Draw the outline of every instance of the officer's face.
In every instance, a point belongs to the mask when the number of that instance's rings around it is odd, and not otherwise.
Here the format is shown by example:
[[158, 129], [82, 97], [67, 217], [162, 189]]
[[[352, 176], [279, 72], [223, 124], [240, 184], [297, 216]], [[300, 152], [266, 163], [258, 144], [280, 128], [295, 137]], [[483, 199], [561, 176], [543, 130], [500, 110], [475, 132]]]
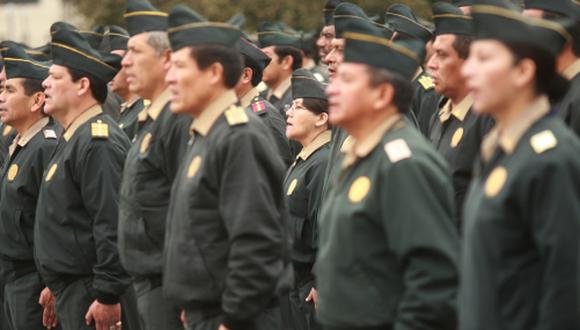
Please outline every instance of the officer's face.
[[287, 119], [286, 136], [290, 139], [297, 141], [301, 143], [305, 143], [305, 140], [312, 136], [314, 132], [317, 132], [320, 127], [325, 125], [327, 114], [316, 114], [305, 107], [302, 97], [294, 100], [290, 109], [286, 113]]
[[432, 74], [436, 92], [448, 96], [454, 96], [457, 91], [463, 90], [465, 83], [464, 79], [461, 75], [461, 69], [465, 60], [460, 58], [459, 55], [452, 45], [456, 37], [450, 34], [438, 35], [433, 44], [433, 48], [434, 52], [427, 64], [428, 70]]
[[328, 70], [330, 79], [333, 79], [340, 65], [343, 61], [345, 39], [338, 39], [334, 38], [331, 43], [331, 49], [327, 56], [326, 56], [325, 60], [328, 66]]
[[169, 89], [171, 93], [171, 111], [177, 113], [184, 113], [197, 116], [209, 103], [212, 96], [212, 92], [222, 79], [222, 71], [216, 72], [216, 62], [204, 70], [200, 70], [196, 62], [192, 57], [190, 47], [185, 47], [173, 53], [171, 57], [171, 66], [166, 76], [165, 80], [169, 85]]
[[514, 59], [509, 49], [500, 42], [493, 40], [475, 41], [471, 46], [470, 55], [463, 68], [462, 72], [466, 79], [467, 86], [472, 94], [474, 101], [473, 107], [478, 113], [491, 114], [497, 113], [506, 108], [513, 96], [521, 92], [522, 78], [522, 71], [516, 66], [514, 66]]
[[[127, 81], [126, 68], [122, 66], [122, 68], [109, 84], [112, 91], [117, 93], [121, 95], [126, 95], [129, 91], [129, 86]], [[118, 55], [122, 57], [126, 54], [126, 51], [120, 50], [116, 50], [111, 52], [112, 53]]]
[[325, 59], [332, 49], [331, 43], [335, 36], [335, 25], [330, 25], [324, 27], [321, 31], [318, 39], [317, 40], [316, 45], [318, 48], [321, 61], [325, 64], [327, 64]]
[[24, 78], [14, 78], [6, 81], [4, 90], [0, 94], [0, 120], [5, 124], [18, 127], [18, 123], [26, 122], [26, 119], [30, 116], [32, 112], [31, 110], [34, 104], [34, 99], [35, 95], [27, 96], [24, 89], [23, 84]]
[[74, 82], [67, 68], [63, 66], [53, 64], [49, 70], [49, 76], [44, 80], [43, 85], [46, 98], [44, 110], [46, 114], [51, 115], [62, 110], [68, 109], [74, 106], [78, 96], [78, 92], [80, 81]]
[[1, 71], [0, 69], [0, 94], [3, 91], [5, 82], [6, 81], [6, 77], [5, 68], [3, 67]]
[[263, 81], [269, 86], [275, 85], [280, 82], [282, 74], [280, 73], [284, 71], [284, 61], [280, 61], [280, 57], [275, 53], [275, 46], [271, 46], [261, 49], [265, 54], [271, 58], [270, 62], [263, 72]]
[[164, 79], [169, 58], [169, 50], [159, 52], [148, 43], [149, 33], [141, 33], [130, 38], [128, 44], [128, 49], [127, 53], [123, 59], [122, 65], [125, 70], [126, 78], [130, 91], [146, 99], [152, 99], [160, 88], [160, 84], [164, 86]]

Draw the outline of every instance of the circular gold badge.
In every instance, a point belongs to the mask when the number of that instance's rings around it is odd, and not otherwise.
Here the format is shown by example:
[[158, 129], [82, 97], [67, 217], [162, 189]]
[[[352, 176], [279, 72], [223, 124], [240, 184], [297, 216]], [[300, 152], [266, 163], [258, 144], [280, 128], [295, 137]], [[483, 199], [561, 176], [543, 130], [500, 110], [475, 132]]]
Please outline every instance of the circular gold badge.
[[55, 173], [57, 169], [57, 164], [53, 164], [50, 168], [46, 176], [45, 181], [49, 182]]
[[488, 197], [493, 197], [497, 195], [501, 190], [506, 181], [508, 174], [506, 168], [502, 167], [497, 167], [491, 172], [486, 181], [485, 186], [485, 195]]
[[298, 181], [297, 179], [293, 179], [290, 184], [287, 191], [287, 196], [288, 196], [292, 195], [296, 188], [298, 183]]
[[353, 203], [358, 203], [364, 199], [367, 195], [370, 189], [371, 185], [370, 178], [363, 176], [356, 179], [352, 184], [349, 190], [348, 196], [350, 201]]
[[12, 182], [16, 177], [18, 173], [18, 169], [19, 169], [17, 164], [12, 164], [9, 169], [8, 172], [7, 177], [9, 182]]
[[152, 137], [151, 133], [146, 133], [146, 135], [144, 136], [140, 146], [140, 153], [144, 153], [148, 150], [150, 142]]
[[460, 142], [462, 138], [464, 133], [464, 129], [460, 127], [455, 132], [452, 137], [450, 145], [453, 148], [457, 147]]
[[193, 178], [196, 174], [201, 164], [201, 157], [199, 156], [195, 156], [197, 157], [194, 157], [189, 166], [188, 171], [187, 177], [189, 178]]

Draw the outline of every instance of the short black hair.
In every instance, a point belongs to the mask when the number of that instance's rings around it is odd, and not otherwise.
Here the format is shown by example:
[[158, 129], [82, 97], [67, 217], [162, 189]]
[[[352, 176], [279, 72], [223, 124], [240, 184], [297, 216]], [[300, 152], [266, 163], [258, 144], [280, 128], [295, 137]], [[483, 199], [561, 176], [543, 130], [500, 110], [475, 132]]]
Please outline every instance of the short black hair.
[[454, 41], [452, 45], [453, 49], [457, 52], [458, 56], [462, 59], [466, 59], [469, 55], [470, 47], [475, 38], [474, 36], [462, 35], [455, 35], [455, 37]]
[[399, 113], [404, 113], [409, 112], [414, 95], [414, 90], [412, 84], [408, 79], [397, 73], [384, 69], [378, 69], [367, 65], [367, 70], [370, 75], [369, 83], [371, 87], [376, 87], [383, 84], [389, 84], [393, 86], [395, 92], [393, 99], [393, 103], [396, 107]]
[[78, 70], [67, 67], [69, 73], [73, 82], [77, 82], [84, 77], [88, 79], [90, 84], [90, 89], [92, 96], [96, 99], [99, 104], [103, 104], [106, 100], [108, 92], [107, 83], [98, 78], [91, 74], [85, 73]]
[[286, 56], [291, 56], [293, 60], [292, 71], [294, 71], [302, 67], [303, 60], [302, 51], [294, 47], [288, 46], [275, 46], [274, 51], [279, 58], [279, 63], [281, 63]]
[[191, 56], [196, 62], [200, 70], [204, 70], [215, 63], [222, 64], [223, 69], [224, 86], [230, 89], [235, 87], [239, 80], [243, 69], [243, 62], [241, 54], [234, 48], [229, 48], [222, 46], [213, 45], [211, 46], [191, 47]]
[[36, 93], [45, 91], [42, 85], [42, 80], [30, 78], [23, 78], [22, 82], [22, 86], [24, 90], [24, 94], [29, 97], [35, 94]]
[[[572, 38], [572, 51], [576, 57], [580, 57], [580, 22], [575, 21], [570, 29], [566, 30], [571, 34]], [[563, 15], [549, 11], [544, 10], [542, 18], [549, 20], [553, 20], [556, 21], [566, 19], [567, 17]]]
[[251, 83], [253, 87], [255, 87], [262, 81], [263, 75], [263, 69], [258, 65], [256, 61], [250, 57], [245, 55], [243, 55], [243, 62], [244, 68], [250, 68], [252, 71], [252, 76]]
[[311, 112], [315, 114], [328, 113], [328, 101], [326, 100], [315, 98], [303, 98], [303, 106]]

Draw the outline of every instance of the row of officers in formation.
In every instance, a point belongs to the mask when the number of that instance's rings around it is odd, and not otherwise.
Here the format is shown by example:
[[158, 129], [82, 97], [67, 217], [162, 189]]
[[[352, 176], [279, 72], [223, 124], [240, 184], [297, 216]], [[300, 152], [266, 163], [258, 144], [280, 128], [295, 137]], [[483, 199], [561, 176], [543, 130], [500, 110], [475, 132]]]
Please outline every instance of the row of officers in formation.
[[0, 43], [2, 59], [0, 114], [4, 147], [0, 183], [0, 261], [2, 297], [1, 330], [65, 329], [218, 330], [580, 330], [580, 9], [577, 0], [527, 0], [524, 12], [505, 0], [437, 2], [432, 7], [434, 26], [416, 16], [406, 4], [390, 5], [383, 22], [376, 22], [354, 3], [328, 0], [324, 8], [324, 25], [313, 47], [303, 47], [303, 34], [282, 23], [262, 23], [252, 38], [239, 30], [239, 20], [212, 23], [184, 5], [163, 13], [144, 0], [127, 0], [126, 30], [115, 25], [86, 32], [64, 22], [53, 23], [49, 45], [35, 49], [10, 41]]

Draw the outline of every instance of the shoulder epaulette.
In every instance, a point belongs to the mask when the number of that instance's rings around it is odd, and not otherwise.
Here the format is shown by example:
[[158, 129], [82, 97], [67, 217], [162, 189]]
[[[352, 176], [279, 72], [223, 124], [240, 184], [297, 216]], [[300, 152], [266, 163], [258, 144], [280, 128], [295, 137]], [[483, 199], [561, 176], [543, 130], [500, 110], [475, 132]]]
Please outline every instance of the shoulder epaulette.
[[52, 129], [44, 129], [43, 132], [44, 138], [47, 139], [57, 139], [57, 135], [55, 131]]
[[225, 116], [227, 121], [230, 126], [234, 126], [247, 123], [249, 121], [249, 117], [245, 111], [242, 107], [236, 105], [232, 105], [229, 109], [225, 111]]
[[431, 89], [435, 87], [434, 82], [432, 77], [425, 75], [424, 75], [419, 78], [418, 79], [419, 84], [426, 90], [427, 90]]
[[109, 128], [108, 124], [101, 121], [102, 120], [97, 120], [97, 122], [91, 123], [91, 136], [94, 138], [105, 138], [105, 139], [109, 137]]
[[406, 141], [402, 139], [396, 139], [385, 144], [384, 149], [387, 156], [392, 163], [396, 163], [400, 161], [411, 157], [412, 152], [408, 145]]
[[530, 140], [530, 143], [534, 151], [538, 154], [540, 154], [548, 150], [555, 148], [557, 145], [557, 139], [551, 130], [545, 130], [532, 136]]

